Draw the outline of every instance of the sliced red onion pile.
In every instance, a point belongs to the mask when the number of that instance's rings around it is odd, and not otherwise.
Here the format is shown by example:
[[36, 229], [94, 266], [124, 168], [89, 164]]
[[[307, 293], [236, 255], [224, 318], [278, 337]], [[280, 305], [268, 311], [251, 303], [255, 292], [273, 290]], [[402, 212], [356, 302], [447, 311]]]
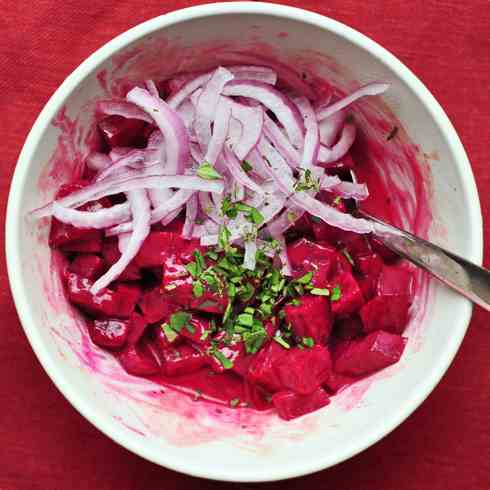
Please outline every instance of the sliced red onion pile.
[[[358, 201], [369, 197], [365, 184], [346, 182], [325, 173], [329, 166], [346, 156], [355, 139], [357, 126], [347, 116], [347, 107], [361, 97], [381, 94], [389, 88], [385, 83], [371, 83], [345, 97], [314, 109], [313, 101], [303, 96], [295, 97], [276, 87], [277, 73], [269, 67], [238, 65], [196, 75], [179, 75], [166, 84], [174, 90], [165, 100], [160, 97], [156, 83], [150, 80], [144, 82], [145, 88], [135, 87], [127, 95], [125, 101], [100, 101], [96, 107], [99, 114], [143, 121], [153, 127], [146, 148], [113, 148], [109, 155], [94, 152], [87, 159], [87, 168], [97, 173], [89, 185], [32, 212], [35, 217], [55, 216], [59, 221], [78, 227], [105, 229], [107, 235], [118, 235], [122, 253], [120, 259], [91, 287], [94, 294], [116, 279], [136, 255], [149, 232], [152, 223], [168, 224], [184, 211], [185, 221], [182, 233], [185, 239], [199, 238], [202, 245], [217, 245], [221, 230], [226, 229], [231, 240], [245, 248], [244, 267], [254, 270], [257, 250], [261, 249], [270, 256], [265, 239], [274, 238], [279, 245], [276, 252], [283, 265], [283, 272], [289, 275], [291, 270], [284, 246], [284, 232], [306, 212], [335, 227], [359, 233], [373, 232], [371, 223], [340, 211], [315, 197], [322, 189]], [[125, 202], [94, 211], [76, 209], [90, 201], [121, 193], [127, 197]], [[231, 203], [239, 210], [231, 217], [223, 207]]]

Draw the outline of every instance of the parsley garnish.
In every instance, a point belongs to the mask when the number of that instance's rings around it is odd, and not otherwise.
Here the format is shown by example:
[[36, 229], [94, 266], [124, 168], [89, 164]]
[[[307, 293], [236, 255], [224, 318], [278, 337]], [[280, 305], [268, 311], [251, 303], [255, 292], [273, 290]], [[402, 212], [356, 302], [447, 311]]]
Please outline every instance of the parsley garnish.
[[253, 170], [253, 166], [246, 160], [244, 160], [241, 162], [241, 166], [243, 170], [247, 173], [248, 173]]
[[192, 318], [192, 314], [185, 312], [181, 311], [175, 313], [170, 316], [169, 323], [171, 328], [177, 332], [181, 332], [179, 331], [185, 326], [187, 326]]
[[340, 286], [336, 285], [332, 290], [331, 297], [330, 296], [331, 301], [338, 301], [341, 297], [341, 290]]
[[329, 296], [330, 294], [329, 290], [326, 288], [313, 288], [309, 291], [311, 295], [325, 296]]
[[298, 192], [312, 190], [319, 192], [320, 190], [320, 180], [313, 175], [310, 169], [306, 169], [303, 174], [294, 185], [294, 190]]
[[290, 345], [280, 336], [274, 336], [273, 339], [275, 341], [280, 345], [285, 348], [288, 349], [290, 349]]
[[240, 403], [240, 399], [239, 398], [235, 398], [231, 400], [230, 401], [229, 403], [232, 408], [236, 408]]
[[309, 337], [303, 337], [302, 340], [302, 344], [307, 347], [312, 348], [315, 344], [313, 338]]
[[354, 261], [352, 257], [348, 251], [347, 249], [343, 249], [343, 251], [342, 251], [344, 255], [350, 264], [353, 266], [355, 265]]
[[207, 180], [213, 180], [222, 179], [222, 175], [218, 173], [210, 163], [206, 163], [201, 164], [197, 170], [197, 175], [201, 178]]

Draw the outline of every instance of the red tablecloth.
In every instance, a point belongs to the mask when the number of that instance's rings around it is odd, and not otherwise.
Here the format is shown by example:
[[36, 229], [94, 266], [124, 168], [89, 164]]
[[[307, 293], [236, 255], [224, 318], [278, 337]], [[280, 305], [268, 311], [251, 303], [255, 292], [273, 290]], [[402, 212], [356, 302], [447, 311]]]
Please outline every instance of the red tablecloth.
[[[211, 488], [218, 484], [184, 476], [148, 463], [115, 444], [82, 418], [60, 394], [40, 367], [21, 329], [9, 291], [4, 257], [0, 269], [0, 490], [23, 489], [136, 489]], [[396, 489], [490, 489], [490, 316], [476, 308], [468, 334], [456, 359], [443, 380], [426, 402], [400, 427], [378, 444], [349, 461], [312, 476], [265, 486], [269, 488]], [[490, 124], [488, 79], [490, 75], [490, 2], [486, 0], [389, 0], [329, 0], [300, 0], [283, 2], [317, 11], [352, 26], [387, 47], [421, 78], [443, 106], [459, 133], [470, 158], [479, 188], [485, 223], [490, 211]], [[101, 1], [55, 0], [3, 0], [0, 21], [0, 114], [1, 156], [4, 171], [0, 176], [0, 202], [4, 216], [10, 181], [21, 146], [38, 113], [59, 84], [80, 62], [112, 37], [145, 20], [172, 10], [204, 2], [192, 0]], [[490, 249], [486, 246], [485, 257], [488, 264]], [[485, 232], [486, 244], [490, 236]]]

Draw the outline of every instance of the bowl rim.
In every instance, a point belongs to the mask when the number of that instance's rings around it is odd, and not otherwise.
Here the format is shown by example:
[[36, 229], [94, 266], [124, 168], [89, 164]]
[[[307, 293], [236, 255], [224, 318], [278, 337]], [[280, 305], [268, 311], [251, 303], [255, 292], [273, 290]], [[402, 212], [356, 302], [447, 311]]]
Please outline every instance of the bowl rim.
[[169, 453], [153, 452], [146, 448], [144, 439], [134, 437], [124, 431], [107, 416], [96, 409], [71, 386], [59, 365], [55, 363], [45, 348], [37, 328], [20, 275], [15, 274], [17, 265], [21, 263], [21, 257], [16, 243], [20, 232], [22, 190], [29, 175], [29, 167], [36, 148], [44, 132], [67, 98], [88, 73], [94, 70], [107, 59], [129, 44], [156, 31], [190, 20], [218, 15], [247, 14], [284, 18], [308, 24], [331, 32], [365, 50], [396, 73], [419, 98], [440, 130], [456, 163], [456, 170], [468, 198], [472, 234], [467, 258], [481, 265], [483, 252], [482, 218], [479, 198], [470, 163], [458, 135], [444, 111], [434, 97], [418, 78], [390, 52], [360, 32], [342, 23], [320, 14], [293, 7], [268, 3], [247, 1], [228, 3], [215, 3], [191, 7], [167, 13], [144, 22], [120, 34], [97, 50], [81, 63], [64, 81], [45, 105], [31, 129], [20, 153], [11, 184], [8, 201], [6, 223], [6, 255], [9, 281], [18, 315], [29, 342], [42, 366], [56, 386], [77, 411], [108, 437], [135, 454], [164, 467], [194, 476], [223, 481], [252, 482], [281, 480], [309, 474], [337, 464], [359, 453], [378, 441], [398, 426], [420, 405], [436, 386], [450, 365], [463, 339], [471, 317], [472, 304], [463, 298], [454, 298], [461, 304], [462, 312], [457, 333], [450, 340], [445, 351], [406, 404], [360, 439], [346, 446], [332, 457], [319, 454], [317, 458], [307, 461], [291, 461], [280, 468], [268, 469], [267, 465], [251, 474], [245, 470], [229, 469], [225, 466], [209, 468], [204, 467], [196, 461], [182, 461], [180, 457]]

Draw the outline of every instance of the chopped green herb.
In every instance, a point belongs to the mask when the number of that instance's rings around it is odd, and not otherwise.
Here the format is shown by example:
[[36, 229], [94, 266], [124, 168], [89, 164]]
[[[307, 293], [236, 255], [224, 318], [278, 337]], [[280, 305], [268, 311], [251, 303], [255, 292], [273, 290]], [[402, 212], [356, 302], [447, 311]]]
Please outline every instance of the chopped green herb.
[[310, 283], [310, 282], [313, 277], [313, 272], [309, 271], [311, 272], [309, 272], [297, 279], [295, 281], [300, 284], [306, 284]]
[[301, 303], [300, 300], [296, 299], [292, 299], [290, 303], [290, 304], [294, 306], [298, 306], [302, 304]]
[[319, 217], [315, 216], [311, 215], [313, 216], [310, 216], [311, 221], [313, 221], [315, 223], [321, 223], [322, 221]]
[[209, 300], [205, 300], [198, 306], [203, 309], [208, 308], [213, 308], [217, 306], [217, 303], [214, 301]]
[[341, 204], [342, 200], [341, 196], [338, 196], [334, 199], [333, 204], [337, 206], [340, 204]]
[[204, 292], [204, 287], [201, 282], [197, 282], [199, 281], [193, 283], [193, 294], [195, 297], [199, 297], [203, 296]]
[[287, 349], [291, 348], [290, 347], [290, 345], [280, 336], [274, 336], [273, 339], [275, 341], [283, 347]]
[[245, 332], [243, 335], [243, 340], [245, 344], [246, 352], [252, 354], [256, 353], [260, 349], [267, 338], [267, 333], [263, 327], [255, 331], [249, 332]]
[[224, 368], [225, 369], [231, 369], [233, 366], [233, 362], [225, 356], [222, 352], [217, 349], [212, 349], [211, 353], [221, 364]]
[[244, 160], [241, 162], [241, 166], [243, 170], [247, 173], [248, 173], [253, 170], [253, 166], [246, 160]]
[[287, 214], [287, 218], [290, 223], [292, 223], [297, 219], [297, 215], [294, 213], [290, 211], [288, 211]]
[[252, 208], [248, 215], [246, 217], [249, 221], [257, 225], [261, 225], [264, 221], [264, 217], [256, 208]]
[[326, 288], [314, 288], [310, 290], [310, 294], [314, 295], [323, 296], [328, 296], [330, 295], [330, 291]]
[[175, 313], [171, 315], [169, 320], [170, 326], [171, 328], [177, 332], [180, 332], [181, 329], [189, 323], [192, 318], [192, 314], [185, 312], [181, 311]]
[[168, 342], [173, 343], [176, 339], [178, 337], [178, 333], [174, 330], [166, 323], [165, 323], [161, 325], [161, 327], [163, 332], [168, 341]]
[[194, 334], [196, 330], [195, 331], [195, 327], [192, 324], [188, 323], [189, 324], [185, 325], [186, 330], [192, 334]]
[[200, 271], [204, 270], [206, 266], [205, 261], [203, 256], [199, 250], [195, 250], [193, 254], [196, 260], [196, 264], [197, 264]]
[[245, 326], [250, 326], [250, 328], [253, 324], [253, 315], [252, 315], [248, 313], [242, 313], [237, 316], [237, 322], [242, 325]]
[[230, 402], [229, 403], [232, 408], [236, 408], [240, 403], [240, 399], [238, 398], [237, 398], [230, 400]]
[[302, 344], [307, 347], [312, 348], [315, 344], [313, 338], [309, 337], [303, 337], [302, 340]]
[[213, 261], [217, 261], [218, 259], [218, 254], [216, 252], [209, 250], [204, 254]]
[[199, 272], [198, 264], [195, 262], [191, 262], [185, 265], [185, 267], [186, 269], [193, 278], [197, 278], [199, 274], [200, 270]]
[[231, 234], [229, 230], [224, 226], [220, 226], [219, 231], [219, 246], [226, 251], [229, 247], [229, 240], [231, 236]]
[[239, 288], [238, 296], [239, 296], [241, 301], [246, 302], [250, 300], [253, 296], [255, 292], [255, 288], [249, 283], [245, 284]]
[[167, 285], [163, 288], [167, 291], [169, 291], [173, 290], [177, 288], [177, 285], [175, 284], [168, 284], [170, 285]]
[[354, 261], [352, 257], [348, 251], [347, 249], [343, 249], [343, 251], [342, 251], [344, 255], [350, 264], [353, 266], [355, 265]]
[[208, 330], [204, 330], [201, 335], [200, 338], [201, 341], [205, 341], [208, 337], [210, 333], [210, 331]]
[[206, 180], [213, 180], [222, 179], [222, 175], [218, 173], [210, 163], [204, 163], [199, 166], [199, 167], [196, 172], [199, 177]]
[[223, 324], [225, 324], [229, 319], [232, 312], [232, 306], [231, 302], [228, 302], [227, 306], [223, 315]]
[[330, 296], [331, 301], [338, 301], [341, 297], [341, 290], [340, 286], [336, 285], [332, 290], [331, 297]]
[[199, 389], [198, 388], [195, 392], [194, 399], [194, 401], [198, 401], [201, 397], [202, 395], [202, 391]]
[[298, 192], [311, 190], [320, 191], [320, 180], [313, 175], [310, 169], [306, 169], [300, 179], [296, 182], [294, 186], [294, 190]]
[[236, 285], [232, 283], [231, 283], [229, 284], [228, 285], [228, 295], [230, 298], [234, 298], [236, 296], [237, 290]]

